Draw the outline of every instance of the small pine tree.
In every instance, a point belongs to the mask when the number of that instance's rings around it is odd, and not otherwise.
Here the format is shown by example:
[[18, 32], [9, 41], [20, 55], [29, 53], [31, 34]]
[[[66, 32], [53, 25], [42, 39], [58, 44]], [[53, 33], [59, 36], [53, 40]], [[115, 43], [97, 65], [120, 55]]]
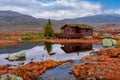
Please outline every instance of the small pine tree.
[[50, 20], [50, 18], [44, 27], [44, 37], [47, 38], [52, 38], [53, 36], [53, 32], [52, 25]]

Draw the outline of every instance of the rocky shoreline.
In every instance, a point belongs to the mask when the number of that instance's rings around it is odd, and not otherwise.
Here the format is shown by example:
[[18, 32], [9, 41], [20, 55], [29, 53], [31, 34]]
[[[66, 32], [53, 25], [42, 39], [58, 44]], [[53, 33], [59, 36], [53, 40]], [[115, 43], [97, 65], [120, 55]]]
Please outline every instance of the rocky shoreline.
[[81, 79], [92, 79], [97, 80], [95, 79], [102, 80], [118, 80], [120, 79], [119, 74], [120, 76], [120, 49], [112, 48], [108, 48], [110, 49], [104, 49], [96, 51], [91, 52], [94, 54], [96, 54], [101, 55], [96, 57], [88, 56], [81, 59], [84, 60], [93, 60], [93, 62], [80, 64], [74, 66], [72, 69], [73, 72], [78, 79], [78, 80]]

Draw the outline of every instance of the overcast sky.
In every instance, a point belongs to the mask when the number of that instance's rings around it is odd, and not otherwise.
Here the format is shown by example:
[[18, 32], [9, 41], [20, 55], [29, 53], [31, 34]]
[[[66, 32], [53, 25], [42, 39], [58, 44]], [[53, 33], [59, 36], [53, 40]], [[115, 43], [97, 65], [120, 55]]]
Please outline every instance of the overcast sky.
[[87, 16], [99, 14], [104, 14], [104, 13], [108, 14], [117, 13], [115, 14], [120, 14], [120, 0], [0, 0], [0, 10], [10, 10], [18, 12], [25, 14], [31, 15], [38, 18], [42, 18], [49, 19], [47, 18], [56, 19], [60, 19], [71, 18], [75, 18]]

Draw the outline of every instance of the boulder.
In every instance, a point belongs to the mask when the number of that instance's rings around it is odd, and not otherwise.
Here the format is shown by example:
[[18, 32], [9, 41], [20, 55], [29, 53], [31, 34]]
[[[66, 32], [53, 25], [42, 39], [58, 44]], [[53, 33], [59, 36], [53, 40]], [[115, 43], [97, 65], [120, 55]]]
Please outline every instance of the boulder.
[[50, 55], [55, 55], [57, 53], [51, 52], [47, 53]]
[[72, 63], [70, 62], [66, 62], [58, 66], [61, 68], [67, 68], [72, 66]]
[[102, 42], [103, 46], [106, 47], [111, 47], [116, 45], [116, 40], [112, 39], [103, 39]]
[[1, 76], [0, 79], [1, 80], [23, 80], [23, 78], [13, 74], [5, 74]]
[[8, 56], [8, 60], [12, 61], [17, 60], [18, 60], [25, 57], [26, 53], [27, 52], [21, 52], [13, 54], [12, 54]]
[[111, 40], [113, 44], [114, 47], [117, 43], [116, 40], [112, 39]]

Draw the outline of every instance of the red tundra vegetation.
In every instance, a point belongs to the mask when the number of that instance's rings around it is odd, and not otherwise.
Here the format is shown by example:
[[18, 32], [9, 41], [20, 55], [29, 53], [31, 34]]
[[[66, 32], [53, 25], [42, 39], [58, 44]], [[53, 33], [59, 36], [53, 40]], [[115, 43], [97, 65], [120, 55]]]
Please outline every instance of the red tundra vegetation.
[[95, 53], [96, 53], [103, 56], [107, 56], [111, 58], [116, 58], [114, 57], [119, 58], [120, 58], [120, 49], [112, 48], [107, 48], [109, 49], [104, 49], [96, 51], [94, 51], [90, 52], [94, 54]]
[[44, 39], [41, 41], [45, 42], [58, 43], [62, 43], [60, 44], [67, 43], [89, 43], [93, 44], [91, 43], [96, 44], [101, 44], [102, 43], [100, 39], [96, 39], [93, 38], [89, 39]]
[[105, 33], [109, 33], [115, 35], [113, 34], [117, 34], [120, 33], [116, 30], [112, 30], [114, 29], [110, 30], [112, 29], [106, 29], [98, 31], [103, 34]]
[[112, 49], [113, 48], [109, 49], [104, 49], [96, 51], [91, 52], [94, 53], [92, 54], [96, 53], [100, 55], [100, 56], [95, 57], [89, 56], [83, 58], [82, 60], [94, 60], [93, 62], [80, 64], [74, 66], [72, 69], [73, 72], [78, 79], [78, 80], [81, 79], [96, 79], [100, 80], [98, 79], [109, 80], [120, 80], [120, 76], [119, 78], [120, 72], [120, 49], [114, 49], [116, 48]]
[[57, 62], [53, 60], [47, 60], [49, 61], [40, 62], [32, 63], [22, 66], [18, 68], [9, 68], [9, 66], [0, 66], [0, 75], [1, 77], [4, 73], [5, 74], [9, 73], [14, 74], [21, 77], [25, 80], [32, 80], [37, 77], [41, 74], [43, 73], [48, 69], [53, 68], [58, 65], [62, 63], [63, 62]]
[[0, 41], [0, 46], [7, 46], [19, 44], [21, 43], [18, 41], [12, 41], [2, 40], [4, 41]]

